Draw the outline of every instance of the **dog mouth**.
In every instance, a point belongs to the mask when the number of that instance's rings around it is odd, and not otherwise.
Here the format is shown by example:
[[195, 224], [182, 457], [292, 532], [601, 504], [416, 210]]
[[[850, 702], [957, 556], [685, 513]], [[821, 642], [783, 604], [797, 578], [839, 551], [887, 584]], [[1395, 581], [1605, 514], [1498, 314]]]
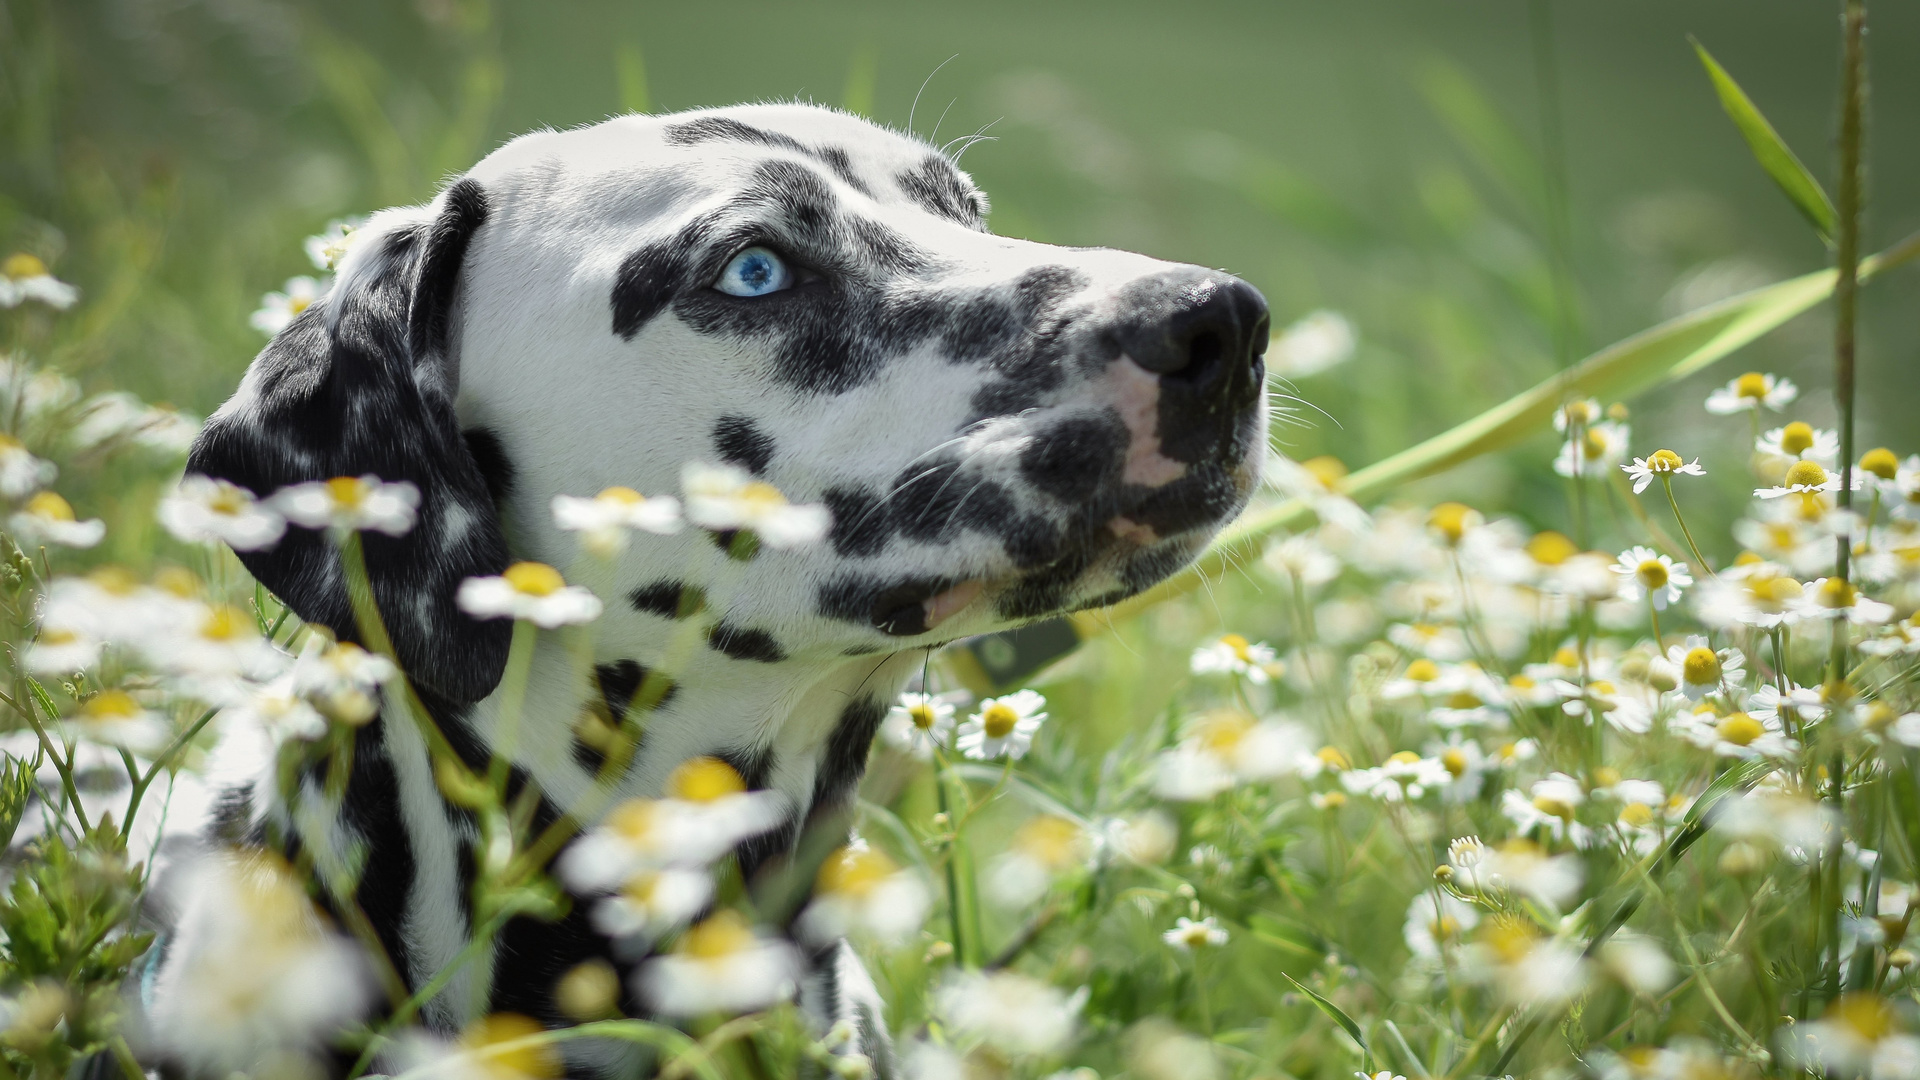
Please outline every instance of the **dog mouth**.
[[988, 580], [980, 578], [972, 578], [949, 584], [943, 581], [903, 584], [885, 590], [876, 597], [871, 607], [870, 620], [874, 629], [893, 637], [911, 637], [931, 632], [974, 603], [987, 588]]

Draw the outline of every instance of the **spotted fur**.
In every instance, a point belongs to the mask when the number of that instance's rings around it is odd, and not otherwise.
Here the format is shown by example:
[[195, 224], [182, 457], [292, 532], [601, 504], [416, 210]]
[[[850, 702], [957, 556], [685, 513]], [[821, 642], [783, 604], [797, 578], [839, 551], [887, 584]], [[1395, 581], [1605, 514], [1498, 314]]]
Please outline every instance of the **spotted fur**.
[[[1150, 586], [1185, 563], [1245, 503], [1264, 454], [1264, 300], [1232, 276], [1113, 250], [1056, 248], [991, 234], [984, 197], [950, 161], [919, 140], [814, 106], [760, 105], [666, 117], [635, 116], [510, 141], [427, 204], [375, 216], [331, 292], [273, 340], [199, 440], [189, 467], [264, 492], [302, 480], [368, 473], [416, 484], [424, 495], [419, 525], [405, 538], [367, 537], [369, 573], [403, 665], [455, 749], [477, 767], [491, 755], [509, 626], [470, 619], [452, 603], [459, 581], [529, 558], [562, 566], [609, 601], [585, 675], [556, 639], [537, 646], [513, 759], [513, 784], [535, 786], [543, 823], [581, 803], [608, 760], [574, 735], [582, 710], [614, 719], [646, 706], [646, 734], [614, 784], [620, 797], [654, 795], [679, 761], [714, 753], [789, 802], [788, 825], [747, 844], [738, 856], [747, 875], [795, 857], [809, 829], [841, 832], [885, 706], [929, 649], [957, 638], [1112, 601]], [[450, 961], [467, 937], [474, 821], [438, 798], [426, 749], [413, 725], [382, 716], [360, 733], [340, 834], [370, 853], [358, 900], [412, 984]], [[614, 562], [583, 559], [547, 515], [551, 497], [621, 485], [670, 494], [683, 462], [729, 461], [834, 514], [826, 543], [740, 561], [699, 533], [639, 538]], [[549, 996], [558, 975], [590, 956], [633, 962], [591, 931], [579, 907], [559, 922], [512, 921], [480, 971], [491, 977], [492, 1007], [557, 1021]], [[241, 556], [251, 571], [306, 619], [353, 637], [340, 571], [321, 537], [296, 531], [275, 550]], [[823, 1022], [845, 1018], [859, 1034], [852, 1046], [893, 1074], [879, 995], [844, 944], [823, 952], [802, 996]], [[797, 270], [794, 288], [749, 300], [711, 288], [725, 262], [747, 245], [773, 247]], [[458, 1029], [475, 1006], [468, 973], [428, 1005], [427, 1022]], [[690, 657], [671, 651], [690, 622], [699, 631]], [[670, 663], [671, 684], [647, 679]]]

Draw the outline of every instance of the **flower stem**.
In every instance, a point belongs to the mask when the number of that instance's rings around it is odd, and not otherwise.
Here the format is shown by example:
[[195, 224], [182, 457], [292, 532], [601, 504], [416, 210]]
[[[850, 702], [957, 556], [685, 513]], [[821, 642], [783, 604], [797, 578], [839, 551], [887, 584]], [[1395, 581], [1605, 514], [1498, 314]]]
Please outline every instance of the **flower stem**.
[[1658, 615], [1658, 608], [1654, 605], [1650, 593], [1649, 600], [1649, 608], [1652, 631], [1657, 652], [1663, 649], [1663, 644]]
[[[1866, 88], [1865, 25], [1865, 0], [1845, 0], [1843, 11], [1843, 49], [1838, 181], [1836, 187], [1836, 224], [1834, 241], [1837, 276], [1834, 292], [1835, 399], [1839, 414], [1840, 440], [1840, 485], [1835, 497], [1838, 509], [1850, 510], [1855, 453], [1855, 372], [1859, 234], [1862, 203], [1862, 168]], [[1827, 679], [1836, 685], [1845, 674], [1848, 639], [1845, 620], [1834, 620]], [[1850, 534], [1836, 536], [1835, 577], [1847, 581], [1850, 570]]]
[[936, 759], [935, 783], [937, 811], [952, 830], [945, 863], [945, 881], [948, 898], [950, 927], [955, 960], [965, 967], [967, 955], [965, 948], [964, 918], [960, 901], [960, 888], [958, 879], [959, 837], [949, 807], [949, 765], [945, 754], [936, 746], [934, 751]]
[[1697, 566], [1710, 577], [1717, 577], [1710, 568], [1692, 536], [1678, 505], [1672, 489], [1672, 480], [1670, 475], [1662, 475], [1661, 478], [1666, 495], [1680, 529]]

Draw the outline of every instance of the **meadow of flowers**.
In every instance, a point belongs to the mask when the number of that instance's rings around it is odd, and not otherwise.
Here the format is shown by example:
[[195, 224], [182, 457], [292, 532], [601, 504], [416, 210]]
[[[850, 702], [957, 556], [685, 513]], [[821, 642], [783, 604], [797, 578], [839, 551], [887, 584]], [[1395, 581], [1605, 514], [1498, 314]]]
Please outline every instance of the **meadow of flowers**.
[[[202, 1075], [313, 1076], [332, 1054], [361, 1076], [561, 1076], [567, 1044], [596, 1039], [646, 1047], [661, 1076], [868, 1076], [877, 1063], [843, 1052], [849, 1031], [812, 1029], [793, 1004], [805, 947], [851, 938], [888, 1003], [898, 1070], [911, 1077], [1181, 1080], [1534, 1076], [1659, 1080], [1810, 1074], [1895, 1080], [1920, 1077], [1920, 961], [1906, 939], [1920, 895], [1920, 445], [1855, 446], [1849, 397], [1834, 431], [1803, 418], [1800, 386], [1766, 371], [1735, 375], [1702, 399], [1684, 442], [1657, 447], [1635, 437], [1629, 405], [1550, 384], [1536, 427], [1553, 429], [1563, 501], [1502, 517], [1463, 503], [1374, 503], [1378, 482], [1334, 459], [1273, 457], [1268, 490], [1225, 552], [1242, 558], [1223, 579], [1191, 575], [1120, 615], [1077, 617], [1088, 643], [1023, 686], [989, 686], [950, 654], [934, 655], [883, 724], [852, 834], [805, 837], [793, 871], [750, 887], [728, 868], [733, 846], [778, 821], [777, 801], [710, 757], [686, 761], [658, 797], [576, 808], [594, 826], [535, 829], [501, 762], [470, 769], [438, 734], [392, 661], [377, 607], [355, 590], [358, 646], [306, 625], [248, 579], [228, 550], [262, 550], [298, 528], [325, 533], [359, 581], [361, 533], [409, 531], [420, 493], [369, 475], [256, 493], [178, 471], [196, 421], [121, 393], [86, 394], [34, 350], [86, 297], [24, 253], [0, 264], [0, 313], [14, 346], [0, 371], [0, 630], [7, 642], [0, 726], [0, 837], [11, 840], [0, 917], [0, 1075], [64, 1077], [84, 1061], [135, 1078], [159, 1055]], [[475, 814], [474, 941], [432, 984], [409, 991], [349, 900], [360, 867], [325, 844], [301, 843], [296, 859], [237, 849], [198, 854], [176, 827], [205, 817], [225, 746], [272, 755], [287, 809], [267, 824], [281, 841], [321, 836], [335, 817], [356, 731], [379, 714], [423, 727], [443, 796]], [[611, 489], [556, 498], [552, 514], [592, 561], [686, 528], [732, 533], [737, 559], [820, 541], [827, 514], [730, 468], [687, 462], [677, 493]], [[552, 918], [575, 905], [638, 958], [630, 987], [649, 1017], [621, 1016], [621, 973], [584, 964], [553, 987], [568, 1029], [496, 1013], [449, 1037], [418, 1024], [427, 997], [478, 982], [466, 968], [507, 918]], [[1859, 95], [1843, 98], [1842, 183], [1831, 202], [1710, 58], [1724, 101], [1776, 180], [1832, 242], [1839, 266], [1801, 304], [1836, 297], [1836, 376], [1850, 395], [1859, 201]], [[460, 588], [465, 611], [514, 622], [505, 721], [545, 706], [524, 696], [526, 664], [538, 635], [560, 634], [584, 657], [603, 601], [559, 568], [524, 562]], [[1274, 365], [1301, 380], [1344, 362], [1360, 331], [1342, 315], [1320, 311], [1275, 337]], [[267, 295], [251, 324], [269, 335], [321, 295], [355, 228], [346, 220], [306, 242], [316, 272]], [[199, 897], [196, 960], [155, 979], [155, 880]], [[1736, 447], [1751, 498], [1727, 535], [1695, 527], [1708, 449]], [[84, 562], [110, 528], [85, 510], [158, 487], [151, 520], [114, 519], [158, 555], [140, 566]], [[1095, 752], [1063, 734], [1153, 681], [1164, 711]], [[668, 684], [643, 683], [626, 715], [581, 720], [615, 777]], [[1674, 371], [1715, 361], [1737, 343], [1681, 350]]]

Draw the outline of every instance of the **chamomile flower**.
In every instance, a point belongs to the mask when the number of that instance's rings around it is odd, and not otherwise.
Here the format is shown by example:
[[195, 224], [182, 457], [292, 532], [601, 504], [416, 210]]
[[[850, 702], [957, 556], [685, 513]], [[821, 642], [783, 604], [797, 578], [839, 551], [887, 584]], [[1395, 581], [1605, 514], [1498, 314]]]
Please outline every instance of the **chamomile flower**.
[[582, 894], [618, 890], [635, 875], [668, 866], [704, 866], [733, 848], [739, 842], [780, 824], [788, 801], [776, 791], [749, 791], [735, 769], [714, 757], [695, 757], [679, 764], [670, 775], [662, 799], [632, 799], [618, 805], [565, 851], [558, 864], [559, 877], [571, 889]]
[[249, 317], [249, 326], [270, 336], [278, 333], [291, 323], [295, 317], [326, 295], [332, 285], [330, 280], [320, 280], [310, 276], [302, 275], [288, 279], [281, 291], [268, 292], [262, 297], [260, 305]]
[[294, 524], [309, 529], [325, 529], [340, 532], [373, 530], [392, 536], [404, 535], [413, 528], [420, 500], [419, 491], [412, 483], [404, 481], [387, 483], [372, 475], [356, 477], [343, 476], [324, 481], [311, 481], [282, 488], [269, 498], [270, 505]]
[[1677, 475], [1705, 476], [1705, 471], [1699, 464], [1697, 459], [1692, 462], [1685, 462], [1675, 451], [1661, 448], [1645, 458], [1635, 458], [1632, 463], [1621, 467], [1633, 481], [1633, 490], [1636, 495], [1644, 492], [1657, 476], [1669, 477]]
[[596, 930], [612, 938], [650, 946], [662, 936], [688, 923], [708, 905], [714, 891], [711, 874], [703, 868], [669, 866], [635, 873], [622, 883], [617, 890], [596, 903], [590, 917]]
[[19, 499], [52, 482], [57, 474], [57, 467], [51, 462], [37, 457], [27, 450], [19, 441], [8, 435], [0, 432], [0, 495], [8, 499]]
[[889, 858], [858, 839], [827, 857], [817, 876], [813, 898], [795, 926], [805, 939], [823, 944], [851, 936], [885, 944], [897, 944], [919, 929], [931, 905], [931, 895], [917, 874], [900, 868]]
[[1525, 835], [1542, 829], [1555, 841], [1566, 840], [1581, 848], [1589, 846], [1592, 836], [1591, 831], [1575, 820], [1576, 811], [1586, 801], [1586, 794], [1579, 782], [1569, 775], [1557, 772], [1535, 783], [1527, 794], [1511, 789], [1502, 793], [1501, 811], [1513, 823], [1516, 834]]
[[671, 496], [643, 496], [632, 488], [616, 486], [605, 489], [591, 499], [563, 495], [555, 496], [550, 507], [557, 526], [563, 530], [581, 533], [584, 547], [600, 558], [612, 558], [625, 551], [631, 530], [640, 530], [659, 535], [672, 535], [683, 527], [679, 501]]
[[177, 410], [164, 406], [147, 404], [130, 393], [107, 392], [89, 399], [68, 437], [73, 447], [84, 450], [97, 450], [111, 446], [135, 446], [169, 456], [187, 453], [200, 428], [198, 422]]
[[1182, 952], [1195, 952], [1224, 945], [1229, 939], [1229, 933], [1219, 925], [1216, 917], [1208, 916], [1199, 920], [1183, 917], [1178, 918], [1175, 926], [1162, 934], [1162, 940]]
[[1296, 321], [1272, 339], [1267, 356], [1271, 372], [1283, 378], [1303, 378], [1323, 372], [1348, 360], [1354, 353], [1358, 343], [1358, 335], [1352, 323], [1343, 315], [1329, 310], [1317, 310]]
[[1262, 684], [1269, 682], [1271, 670], [1278, 657], [1270, 646], [1262, 642], [1251, 642], [1242, 635], [1229, 633], [1196, 649], [1190, 659], [1190, 670], [1195, 674], [1227, 673], [1244, 676], [1253, 683]]
[[62, 627], [44, 627], [27, 650], [23, 662], [27, 670], [38, 675], [68, 675], [91, 668], [99, 662], [104, 643], [97, 638]]
[[94, 694], [62, 724], [72, 736], [97, 744], [121, 748], [143, 756], [154, 754], [164, 746], [172, 735], [172, 727], [162, 715], [149, 709], [127, 692], [119, 689], [107, 689]]
[[1600, 479], [1610, 475], [1628, 456], [1631, 432], [1627, 424], [1611, 421], [1600, 421], [1582, 427], [1576, 436], [1563, 443], [1553, 465], [1555, 473], [1561, 476]]
[[1771, 373], [1749, 372], [1739, 376], [1711, 393], [1704, 404], [1708, 412], [1718, 415], [1728, 415], [1744, 411], [1756, 411], [1763, 407], [1777, 412], [1797, 398], [1798, 388], [1791, 380], [1777, 377]]
[[221, 724], [244, 726], [262, 735], [276, 748], [290, 739], [309, 741], [320, 738], [327, 732], [327, 718], [298, 692], [296, 678], [289, 673], [262, 684], [252, 683], [234, 683], [232, 695], [223, 704], [220, 714]]
[[1593, 398], [1587, 398], [1569, 402], [1554, 412], [1552, 419], [1554, 430], [1563, 434], [1579, 428], [1591, 426], [1603, 422], [1605, 414], [1598, 400]]
[[1006, 970], [989, 973], [974, 971], [956, 972], [935, 996], [936, 1011], [954, 1033], [979, 1039], [1007, 1053], [1018, 1055], [1047, 1055], [1065, 1049], [1074, 1036], [1078, 1014], [1087, 996], [1084, 989], [1071, 997], [1029, 976]]
[[1088, 864], [1093, 851], [1094, 838], [1077, 822], [1052, 814], [1041, 814], [1026, 820], [1015, 833], [1006, 850], [992, 861], [985, 876], [985, 891], [996, 902], [1010, 908], [1023, 907], [1039, 899], [1061, 875]]
[[1710, 712], [1681, 713], [1669, 723], [1669, 728], [1699, 747], [1720, 756], [1743, 758], [1769, 757], [1783, 760], [1791, 757], [1799, 748], [1797, 742], [1787, 737], [1778, 715], [1759, 716], [1743, 711], [1720, 716]]
[[221, 542], [238, 551], [254, 551], [275, 546], [284, 534], [287, 524], [285, 517], [271, 506], [256, 499], [253, 493], [228, 481], [199, 474], [188, 474], [182, 478], [176, 490], [161, 501], [157, 511], [159, 520], [176, 538], [188, 543]]
[[79, 293], [75, 287], [54, 277], [41, 259], [31, 254], [22, 252], [12, 254], [0, 263], [0, 308], [13, 308], [27, 301], [37, 302], [61, 310], [71, 307], [78, 299]]
[[957, 728], [956, 747], [970, 759], [991, 759], [1006, 755], [1018, 759], [1026, 754], [1038, 729], [1047, 718], [1045, 697], [1032, 690], [1022, 689], [1012, 694], [982, 700], [976, 713]]
[[1477, 907], [1442, 889], [1431, 889], [1414, 897], [1408, 906], [1403, 926], [1403, 938], [1414, 955], [1424, 959], [1440, 959], [1443, 950], [1457, 947], [1479, 923], [1480, 915]]
[[1154, 790], [1160, 797], [1182, 801], [1204, 801], [1238, 783], [1268, 780], [1302, 771], [1319, 760], [1313, 756], [1311, 732], [1299, 724], [1277, 718], [1258, 721], [1237, 709], [1218, 709], [1202, 715], [1190, 724], [1181, 742], [1157, 757]]
[[10, 517], [10, 527], [17, 537], [26, 544], [49, 543], [72, 548], [92, 548], [105, 536], [106, 525], [98, 519], [78, 520], [71, 505], [55, 492], [43, 490], [32, 496], [21, 510]]
[[1680, 671], [1680, 689], [1688, 699], [1696, 702], [1707, 695], [1720, 692], [1730, 685], [1738, 685], [1742, 678], [1745, 659], [1741, 651], [1733, 648], [1714, 650], [1704, 637], [1690, 636], [1683, 645], [1669, 646], [1665, 658]]
[[364, 216], [331, 220], [321, 233], [307, 237], [303, 242], [303, 249], [316, 270], [327, 272], [334, 271], [359, 237], [359, 231], [367, 222]]
[[584, 587], [567, 585], [558, 571], [543, 563], [524, 561], [509, 566], [500, 576], [469, 578], [462, 582], [456, 600], [462, 610], [479, 619], [504, 618], [524, 619], [548, 629], [592, 621], [601, 615], [603, 605], [597, 596]]
[[824, 504], [792, 504], [774, 485], [752, 479], [746, 471], [733, 467], [689, 463], [683, 469], [682, 480], [686, 517], [696, 525], [715, 531], [750, 530], [763, 542], [773, 548], [790, 548], [816, 542], [826, 535], [832, 518]]
[[1300, 462], [1276, 452], [1269, 454], [1263, 474], [1265, 481], [1283, 493], [1307, 504], [1321, 521], [1357, 533], [1369, 531], [1372, 524], [1371, 516], [1341, 489], [1348, 472], [1344, 464], [1332, 456], [1320, 456]]
[[793, 996], [803, 971], [798, 952], [787, 942], [757, 933], [738, 913], [725, 909], [685, 931], [672, 952], [645, 962], [635, 976], [635, 989], [655, 1011], [670, 1016], [686, 1018], [751, 1011]]
[[1636, 546], [1622, 552], [1612, 569], [1620, 579], [1620, 596], [1627, 601], [1637, 601], [1645, 596], [1656, 610], [1663, 610], [1680, 599], [1683, 589], [1694, 584], [1687, 564], [1674, 561], [1669, 557], [1644, 546]]
[[359, 725], [371, 719], [379, 709], [378, 693], [381, 687], [397, 676], [398, 670], [392, 661], [351, 642], [335, 642], [321, 635], [312, 635], [308, 640], [292, 671], [295, 690], [333, 720], [350, 725]]
[[[1753, 490], [1754, 496], [1764, 499], [1774, 499], [1789, 495], [1816, 496], [1823, 492], [1838, 491], [1841, 481], [1837, 474], [1829, 473], [1819, 462], [1809, 459], [1802, 459], [1794, 462], [1787, 468], [1778, 486]], [[1861, 482], [1856, 475], [1855, 484], [1856, 490]]]
[[930, 759], [935, 749], [946, 745], [955, 724], [956, 704], [946, 696], [909, 691], [903, 692], [882, 721], [880, 735], [888, 744], [905, 751], [922, 760]]
[[1800, 603], [1800, 611], [1806, 617], [1838, 620], [1843, 619], [1857, 625], [1878, 625], [1890, 621], [1896, 612], [1892, 606], [1865, 596], [1845, 578], [1828, 577], [1816, 580], [1807, 586]]
[[1803, 421], [1795, 421], [1781, 427], [1769, 430], [1755, 442], [1755, 450], [1762, 458], [1788, 461], [1813, 460], [1830, 467], [1837, 461], [1840, 445], [1838, 433], [1830, 429], [1817, 429]]

